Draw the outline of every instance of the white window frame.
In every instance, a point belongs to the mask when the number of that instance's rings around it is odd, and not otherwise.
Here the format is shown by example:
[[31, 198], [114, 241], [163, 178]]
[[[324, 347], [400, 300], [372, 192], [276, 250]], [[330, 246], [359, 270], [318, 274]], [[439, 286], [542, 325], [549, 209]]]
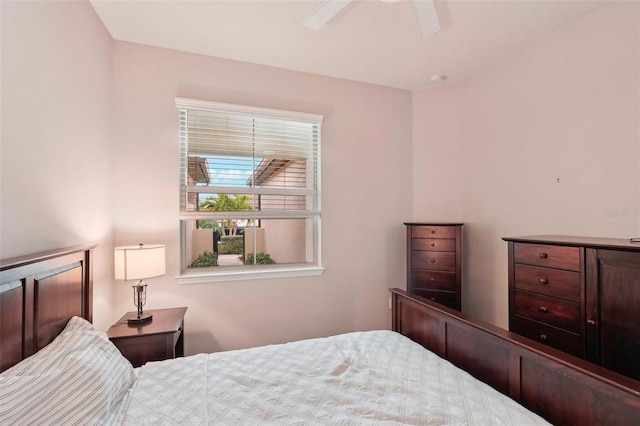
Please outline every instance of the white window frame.
[[[179, 217], [181, 225], [180, 233], [181, 259], [181, 274], [176, 278], [179, 284], [194, 284], [214, 282], [224, 282], [245, 280], [309, 276], [316, 276], [322, 274], [323, 270], [321, 259], [321, 228], [320, 185], [321, 179], [320, 154], [321, 138], [319, 133], [317, 150], [316, 197], [317, 210], [315, 219], [315, 228], [314, 249], [316, 261], [310, 265], [295, 264], [271, 265], [262, 266], [217, 267], [198, 269], [186, 269], [186, 240], [184, 236], [184, 220], [192, 219], [200, 215], [180, 210]], [[266, 117], [319, 123], [318, 129], [320, 133], [323, 115], [281, 110], [182, 98], [176, 98], [175, 103], [178, 109], [210, 110]], [[302, 217], [294, 212], [268, 213], [262, 218], [271, 217], [281, 219]], [[187, 153], [183, 151], [184, 141], [184, 136], [180, 134], [180, 162], [183, 169]], [[233, 193], [244, 193], [242, 188], [233, 188]], [[301, 189], [301, 193], [308, 195], [308, 190]], [[185, 183], [181, 182], [181, 196]]]

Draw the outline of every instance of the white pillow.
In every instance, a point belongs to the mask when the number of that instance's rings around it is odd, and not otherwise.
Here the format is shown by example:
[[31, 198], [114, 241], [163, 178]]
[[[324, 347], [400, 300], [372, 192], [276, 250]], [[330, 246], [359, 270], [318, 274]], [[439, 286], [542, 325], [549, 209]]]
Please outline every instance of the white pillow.
[[64, 329], [47, 347], [0, 374], [0, 424], [98, 424], [107, 418], [110, 410], [117, 404], [134, 381], [133, 367], [130, 363], [108, 339], [105, 333], [97, 330], [89, 322], [79, 317], [72, 317]]

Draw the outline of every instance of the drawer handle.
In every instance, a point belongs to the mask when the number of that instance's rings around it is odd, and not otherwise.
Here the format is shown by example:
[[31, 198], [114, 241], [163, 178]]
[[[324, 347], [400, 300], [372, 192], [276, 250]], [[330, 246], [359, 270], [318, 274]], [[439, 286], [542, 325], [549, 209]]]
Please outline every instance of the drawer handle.
[[431, 277], [429, 281], [431, 282], [435, 282], [436, 281], [435, 277]]
[[437, 244], [433, 242], [429, 245], [433, 248], [434, 248], [438, 245]]
[[547, 341], [548, 338], [547, 335], [543, 334], [542, 333], [539, 337], [541, 341]]
[[431, 264], [432, 263], [435, 263], [436, 261], [436, 259], [430, 259]]
[[435, 297], [431, 297], [430, 300], [432, 301], [436, 301], [436, 298]]
[[547, 313], [549, 312], [549, 309], [546, 307], [539, 307], [538, 309], [540, 312]]
[[539, 280], [540, 284], [548, 284], [548, 280], [545, 278], [540, 278]]
[[431, 230], [431, 234], [435, 234], [437, 232], [435, 230]]
[[587, 324], [593, 326], [597, 325], [597, 322], [595, 320], [591, 319], [587, 319]]
[[546, 253], [540, 253], [539, 256], [541, 259], [544, 259], [548, 257], [548, 254]]

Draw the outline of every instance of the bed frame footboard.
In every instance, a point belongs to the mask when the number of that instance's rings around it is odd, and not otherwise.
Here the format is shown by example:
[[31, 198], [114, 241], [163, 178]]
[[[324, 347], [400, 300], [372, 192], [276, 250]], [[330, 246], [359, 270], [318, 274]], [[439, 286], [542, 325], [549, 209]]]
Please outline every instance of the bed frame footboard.
[[408, 337], [510, 397], [555, 425], [632, 425], [640, 421], [640, 382], [489, 324], [471, 318], [465, 315], [399, 289], [392, 289], [392, 329]]

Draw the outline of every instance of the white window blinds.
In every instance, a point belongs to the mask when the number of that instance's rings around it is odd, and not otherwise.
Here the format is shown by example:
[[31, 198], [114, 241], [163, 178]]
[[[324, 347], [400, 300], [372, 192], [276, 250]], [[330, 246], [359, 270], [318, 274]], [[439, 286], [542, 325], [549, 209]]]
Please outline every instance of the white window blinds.
[[[205, 217], [213, 219], [251, 216], [255, 219], [296, 217], [303, 218], [318, 217], [320, 210], [319, 172], [320, 168], [320, 137], [322, 116], [310, 114], [233, 105], [177, 98], [176, 102], [179, 112], [181, 189], [180, 194], [180, 206], [181, 218]], [[215, 207], [211, 207], [207, 200], [215, 202]]]

